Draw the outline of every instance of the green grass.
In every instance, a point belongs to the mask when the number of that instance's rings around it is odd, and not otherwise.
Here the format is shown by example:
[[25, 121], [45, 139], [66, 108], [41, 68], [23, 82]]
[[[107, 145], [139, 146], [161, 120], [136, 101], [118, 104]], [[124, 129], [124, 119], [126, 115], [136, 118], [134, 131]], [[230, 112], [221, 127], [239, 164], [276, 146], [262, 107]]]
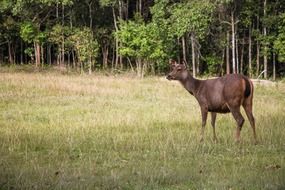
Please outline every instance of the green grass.
[[30, 72], [13, 72], [2, 69], [0, 73], [0, 189], [220, 189], [285, 189], [285, 84], [281, 83], [277, 86], [255, 86], [254, 111], [259, 141], [259, 145], [254, 145], [251, 129], [247, 118], [241, 134], [242, 141], [240, 145], [234, 142], [235, 122], [230, 114], [218, 115], [217, 122], [217, 134], [219, 141], [216, 145], [212, 140], [212, 129], [208, 120], [205, 142], [199, 143], [201, 121], [199, 105], [177, 82], [170, 82], [162, 78], [154, 77], [141, 80], [129, 77], [119, 76], [120, 77], [63, 75], [52, 72], [38, 73]]

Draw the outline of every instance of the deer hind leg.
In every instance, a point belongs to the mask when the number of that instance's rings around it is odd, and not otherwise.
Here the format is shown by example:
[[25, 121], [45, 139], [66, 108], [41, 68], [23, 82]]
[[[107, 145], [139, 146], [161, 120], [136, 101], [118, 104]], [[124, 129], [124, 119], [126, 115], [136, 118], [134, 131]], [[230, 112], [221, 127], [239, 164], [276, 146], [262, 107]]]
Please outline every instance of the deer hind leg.
[[249, 120], [251, 126], [253, 131], [254, 143], [257, 144], [257, 140], [255, 126], [255, 119], [252, 113], [252, 104], [247, 102], [246, 100], [245, 103], [244, 102], [243, 107]]
[[236, 141], [239, 142], [240, 142], [240, 132], [244, 123], [244, 119], [240, 111], [240, 107], [229, 107], [232, 114], [237, 123], [236, 134]]
[[202, 121], [202, 126], [201, 131], [200, 142], [203, 142], [204, 138], [204, 133], [207, 119], [208, 111], [206, 108], [202, 108], [201, 106]]
[[213, 130], [213, 138], [214, 142], [217, 142], [217, 139], [215, 129], [216, 115], [218, 115], [214, 112], [211, 112], [211, 123]]

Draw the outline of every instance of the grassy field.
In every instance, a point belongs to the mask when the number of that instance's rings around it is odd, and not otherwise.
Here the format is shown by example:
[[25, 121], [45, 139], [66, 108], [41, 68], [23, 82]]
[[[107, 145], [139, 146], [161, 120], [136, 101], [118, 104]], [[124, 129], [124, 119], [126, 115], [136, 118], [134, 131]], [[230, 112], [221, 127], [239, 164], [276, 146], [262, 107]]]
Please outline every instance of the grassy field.
[[42, 73], [10, 72], [0, 68], [0, 189], [170, 189], [285, 189], [285, 84], [280, 83], [276, 86], [255, 86], [254, 111], [259, 142], [258, 146], [253, 144], [252, 132], [247, 118], [241, 134], [242, 143], [237, 145], [234, 141], [235, 122], [231, 115], [218, 115], [217, 122], [217, 134], [219, 142], [215, 144], [212, 140], [212, 130], [208, 119], [204, 143], [199, 143], [201, 120], [199, 106], [195, 99], [191, 96], [176, 82], [170, 82], [163, 78], [154, 77], [141, 80], [130, 77], [64, 75], [57, 73]]

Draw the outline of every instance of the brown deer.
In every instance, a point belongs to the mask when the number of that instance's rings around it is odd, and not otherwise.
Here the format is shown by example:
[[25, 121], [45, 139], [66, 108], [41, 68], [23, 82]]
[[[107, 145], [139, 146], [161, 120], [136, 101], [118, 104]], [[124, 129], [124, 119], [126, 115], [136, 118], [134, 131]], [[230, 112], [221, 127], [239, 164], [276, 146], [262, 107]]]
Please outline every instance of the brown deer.
[[250, 122], [253, 132], [254, 139], [255, 143], [257, 142], [256, 137], [255, 124], [255, 120], [252, 111], [253, 89], [253, 85], [251, 81], [246, 77], [240, 74], [229, 74], [219, 78], [203, 80], [199, 80], [194, 78], [187, 69], [185, 61], [181, 64], [177, 64], [177, 62], [171, 60], [170, 63], [172, 70], [167, 76], [167, 80], [178, 80], [188, 92], [196, 98], [201, 108], [202, 120], [201, 141], [203, 141], [204, 135], [204, 131], [206, 123], [208, 112], [211, 112], [211, 123], [213, 130], [213, 137], [214, 141], [217, 141], [215, 130], [215, 125], [216, 117], [217, 113], [227, 113], [231, 112], [233, 116], [237, 123], [236, 136], [236, 141], [239, 142], [240, 140], [240, 132], [244, 123], [244, 119], [240, 111], [240, 106], [242, 105]]

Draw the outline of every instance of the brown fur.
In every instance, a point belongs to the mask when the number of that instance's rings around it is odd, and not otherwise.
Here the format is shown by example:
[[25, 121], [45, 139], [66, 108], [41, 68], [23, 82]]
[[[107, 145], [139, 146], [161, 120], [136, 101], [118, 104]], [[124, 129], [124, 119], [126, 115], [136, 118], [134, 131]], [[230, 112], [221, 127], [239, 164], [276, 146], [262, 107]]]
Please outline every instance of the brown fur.
[[195, 97], [199, 104], [201, 109], [202, 118], [202, 122], [201, 141], [203, 140], [204, 130], [206, 123], [208, 112], [211, 112], [214, 140], [217, 140], [215, 132], [215, 127], [216, 113], [227, 113], [231, 112], [237, 123], [236, 138], [237, 141], [240, 141], [240, 132], [244, 122], [244, 119], [240, 111], [240, 106], [243, 106], [244, 109], [252, 127], [254, 136], [254, 140], [256, 141], [255, 122], [252, 112], [253, 88], [253, 84], [246, 76], [238, 74], [231, 74], [221, 77], [213, 79], [204, 80], [200, 80], [196, 79], [187, 71], [186, 64], [178, 64], [174, 61], [171, 62], [172, 71], [168, 74], [167, 79], [172, 80], [178, 80], [189, 93]]

